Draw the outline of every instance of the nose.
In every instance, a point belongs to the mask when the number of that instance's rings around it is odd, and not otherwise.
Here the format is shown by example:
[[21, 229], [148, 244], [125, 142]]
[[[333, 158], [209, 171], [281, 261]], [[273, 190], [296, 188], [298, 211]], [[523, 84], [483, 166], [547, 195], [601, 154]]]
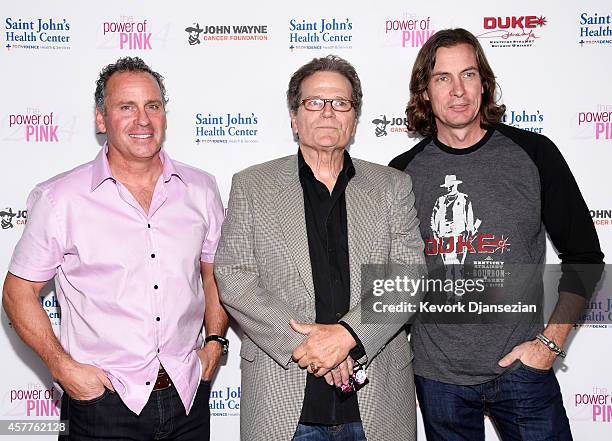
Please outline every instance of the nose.
[[322, 116], [326, 117], [330, 117], [335, 116], [331, 101], [327, 101], [329, 102], [325, 102], [323, 109], [321, 111]]
[[465, 88], [463, 82], [460, 80], [462, 79], [458, 79], [453, 81], [451, 92], [453, 96], [460, 97], [464, 95], [465, 93]]
[[136, 123], [141, 126], [148, 126], [150, 123], [150, 119], [145, 109], [139, 109], [136, 116], [137, 119]]

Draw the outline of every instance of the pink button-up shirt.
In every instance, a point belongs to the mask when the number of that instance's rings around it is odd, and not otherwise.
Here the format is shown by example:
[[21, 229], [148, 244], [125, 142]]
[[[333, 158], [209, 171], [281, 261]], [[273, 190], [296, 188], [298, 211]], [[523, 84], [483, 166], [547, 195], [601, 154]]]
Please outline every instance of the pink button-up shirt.
[[112, 178], [105, 147], [94, 160], [36, 186], [28, 198], [28, 223], [13, 255], [9, 268], [12, 274], [31, 281], [46, 281], [55, 276], [56, 293], [62, 313], [60, 342], [65, 349], [77, 362], [95, 365], [105, 371], [122, 400], [136, 414], [140, 413], [152, 392], [161, 362], [169, 374], [188, 413], [194, 400], [201, 376], [201, 365], [196, 353], [202, 342], [201, 331], [205, 307], [199, 262], [213, 262], [223, 220], [223, 208], [214, 176], [200, 170], [174, 161], [162, 150], [163, 173], [157, 181], [148, 215], [124, 185]]

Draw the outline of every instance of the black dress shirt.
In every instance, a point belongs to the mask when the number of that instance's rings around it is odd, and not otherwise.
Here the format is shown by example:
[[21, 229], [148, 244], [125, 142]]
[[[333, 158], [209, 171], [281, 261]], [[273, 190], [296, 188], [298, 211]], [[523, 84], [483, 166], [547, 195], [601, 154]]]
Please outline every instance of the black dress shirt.
[[[337, 323], [342, 316], [348, 312], [350, 304], [350, 283], [348, 237], [345, 191], [349, 181], [356, 173], [348, 152], [344, 151], [344, 163], [331, 194], [326, 186], [316, 179], [311, 169], [304, 159], [302, 153], [298, 151], [299, 178], [303, 189], [306, 226], [315, 295], [316, 323], [327, 324]], [[307, 380], [300, 422], [325, 425], [335, 425], [361, 421], [356, 393], [344, 396], [333, 386], [328, 385], [323, 377], [318, 378], [311, 374], [307, 374]], [[358, 340], [358, 348], [350, 353], [355, 357], [364, 353]], [[355, 336], [347, 324], [343, 324]]]

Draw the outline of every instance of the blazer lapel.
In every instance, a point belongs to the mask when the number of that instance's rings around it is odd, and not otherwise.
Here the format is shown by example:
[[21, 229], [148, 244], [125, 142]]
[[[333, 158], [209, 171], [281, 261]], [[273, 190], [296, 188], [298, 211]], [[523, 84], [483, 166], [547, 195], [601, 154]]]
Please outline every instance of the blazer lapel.
[[283, 233], [285, 241], [308, 293], [314, 300], [314, 288], [306, 228], [303, 192], [299, 179], [297, 161], [297, 156], [291, 156], [279, 171], [278, 182], [277, 211], [277, 220]]

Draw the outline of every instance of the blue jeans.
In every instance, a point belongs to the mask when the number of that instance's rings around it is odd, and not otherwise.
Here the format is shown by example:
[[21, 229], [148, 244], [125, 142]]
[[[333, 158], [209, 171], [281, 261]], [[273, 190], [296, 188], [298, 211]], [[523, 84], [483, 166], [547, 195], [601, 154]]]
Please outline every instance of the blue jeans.
[[415, 375], [416, 391], [424, 422], [424, 427], [428, 441], [484, 441], [484, 418], [485, 412], [489, 416], [503, 441], [571, 441], [572, 437], [568, 419], [566, 415], [558, 382], [552, 369], [547, 371], [532, 368], [521, 364], [518, 368], [507, 372], [497, 378], [482, 384], [465, 386], [442, 383]]
[[121, 400], [117, 394], [106, 389], [101, 396], [92, 400], [80, 401], [70, 398], [67, 393], [63, 394], [61, 405], [61, 419], [69, 420], [68, 435], [59, 437], [59, 441], [79, 441], [116, 440], [147, 441], [167, 439], [179, 441], [207, 441], [210, 437], [210, 412], [209, 408], [210, 382], [201, 381], [189, 415], [185, 415], [185, 409], [174, 386], [164, 390], [152, 392], [147, 403], [139, 415], [134, 414]]
[[367, 441], [363, 429], [362, 422], [354, 422], [345, 424], [331, 426], [306, 424], [299, 424], [292, 441]]

